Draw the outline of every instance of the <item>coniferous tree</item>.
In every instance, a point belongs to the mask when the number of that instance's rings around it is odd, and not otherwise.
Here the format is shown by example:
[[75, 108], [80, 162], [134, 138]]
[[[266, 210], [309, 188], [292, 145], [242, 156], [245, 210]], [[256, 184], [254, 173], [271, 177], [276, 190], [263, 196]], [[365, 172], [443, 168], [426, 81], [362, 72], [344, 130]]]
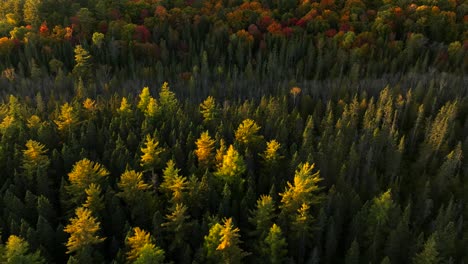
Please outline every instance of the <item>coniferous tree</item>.
[[1, 263], [15, 264], [16, 263], [23, 263], [40, 264], [45, 263], [44, 258], [40, 255], [39, 251], [34, 252], [30, 254], [29, 243], [20, 237], [14, 235], [10, 235], [3, 249], [1, 244], [0, 247], [0, 259]]
[[164, 251], [158, 247], [153, 243], [149, 233], [143, 230], [138, 227], [133, 229], [133, 235], [128, 237], [127, 238], [126, 243], [129, 249], [127, 253], [127, 259], [129, 263], [163, 263], [164, 259]]
[[94, 245], [102, 242], [106, 239], [98, 236], [97, 234], [100, 230], [100, 223], [92, 216], [92, 212], [88, 209], [80, 207], [75, 210], [76, 217], [70, 219], [70, 222], [64, 229], [65, 232], [71, 234], [66, 244], [68, 251], [67, 249], [67, 254], [76, 253], [76, 258], [79, 260], [89, 252], [88, 250]]

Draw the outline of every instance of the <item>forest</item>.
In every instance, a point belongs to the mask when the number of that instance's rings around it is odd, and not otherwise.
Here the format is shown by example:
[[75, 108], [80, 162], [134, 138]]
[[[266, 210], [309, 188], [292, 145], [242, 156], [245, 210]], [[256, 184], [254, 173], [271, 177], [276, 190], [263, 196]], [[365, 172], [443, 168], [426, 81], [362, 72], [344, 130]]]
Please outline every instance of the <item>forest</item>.
[[452, 264], [468, 262], [468, 58], [468, 2], [461, 0], [157, 0], [0, 0], [0, 264], [85, 263], [129, 263], [142, 264], [179, 263], [236, 264], [241, 263], [300, 264], [311, 263]]

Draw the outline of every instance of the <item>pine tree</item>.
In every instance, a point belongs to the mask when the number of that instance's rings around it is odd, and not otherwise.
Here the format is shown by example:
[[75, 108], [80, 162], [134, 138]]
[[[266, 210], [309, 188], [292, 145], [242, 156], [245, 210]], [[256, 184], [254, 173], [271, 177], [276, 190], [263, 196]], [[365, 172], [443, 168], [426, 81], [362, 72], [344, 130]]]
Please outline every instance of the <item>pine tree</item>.
[[163, 116], [167, 116], [174, 115], [179, 104], [177, 99], [175, 95], [171, 90], [170, 92], [169, 84], [166, 82], [164, 82], [161, 88], [161, 90], [159, 94], [159, 100], [161, 108], [162, 114]]
[[273, 200], [271, 196], [267, 195], [261, 195], [257, 202], [256, 207], [251, 213], [252, 216], [249, 218], [249, 222], [255, 226], [255, 230], [253, 233], [257, 238], [264, 239], [271, 230], [270, 229], [273, 223], [273, 220], [275, 216], [275, 205]]
[[421, 252], [416, 255], [413, 260], [413, 264], [434, 264], [439, 263], [438, 253], [436, 245], [436, 239], [434, 233], [425, 243]]
[[346, 254], [345, 261], [346, 264], [359, 264], [359, 254], [360, 256], [359, 245], [355, 238], [352, 243]]
[[76, 115], [72, 106], [67, 103], [66, 103], [62, 105], [60, 110], [60, 114], [56, 120], [54, 120], [54, 121], [57, 126], [59, 131], [65, 134], [70, 134], [72, 130], [78, 121], [78, 117]]
[[28, 242], [24, 240], [20, 237], [14, 235], [10, 235], [7, 241], [5, 246], [4, 253], [2, 253], [1, 246], [0, 247], [0, 263], [14, 264], [18, 263], [37, 264], [42, 264], [46, 262], [41, 256], [39, 250], [34, 253], [30, 253], [29, 244]]
[[183, 198], [186, 191], [188, 187], [188, 183], [186, 177], [179, 175], [180, 169], [176, 168], [174, 162], [171, 160], [167, 162], [167, 166], [163, 172], [163, 177], [164, 181], [161, 185], [161, 190], [169, 194], [170, 194], [170, 199], [173, 204], [177, 204], [183, 202]]
[[186, 234], [188, 226], [189, 227], [187, 222], [190, 217], [187, 212], [188, 208], [183, 204], [176, 204], [172, 209], [170, 214], [166, 215], [167, 222], [163, 223], [161, 226], [165, 229], [170, 233], [170, 242], [171, 240], [170, 249], [171, 251], [177, 248], [181, 248], [185, 244], [187, 239]]
[[217, 248], [221, 239], [221, 232], [223, 228], [222, 224], [216, 223], [210, 227], [208, 235], [204, 236], [204, 240], [203, 247], [205, 256], [208, 263], [221, 263], [222, 261], [222, 257], [221, 252], [217, 250]]
[[70, 222], [64, 229], [65, 232], [71, 234], [66, 244], [67, 248], [67, 254], [70, 254], [76, 252], [78, 256], [86, 249], [96, 244], [103, 242], [106, 238], [102, 238], [97, 235], [100, 229], [100, 223], [92, 216], [92, 212], [88, 209], [82, 207], [78, 207], [75, 212], [77, 217], [71, 218]]
[[101, 195], [101, 187], [95, 183], [91, 183], [87, 189], [86, 188], [85, 192], [87, 196], [85, 203], [84, 202], [83, 207], [88, 209], [98, 215], [104, 208], [104, 201], [102, 196]]
[[263, 260], [266, 260], [267, 263], [276, 264], [285, 263], [288, 251], [287, 248], [287, 243], [279, 226], [275, 224], [273, 224], [270, 229], [264, 241], [264, 244], [262, 252]]

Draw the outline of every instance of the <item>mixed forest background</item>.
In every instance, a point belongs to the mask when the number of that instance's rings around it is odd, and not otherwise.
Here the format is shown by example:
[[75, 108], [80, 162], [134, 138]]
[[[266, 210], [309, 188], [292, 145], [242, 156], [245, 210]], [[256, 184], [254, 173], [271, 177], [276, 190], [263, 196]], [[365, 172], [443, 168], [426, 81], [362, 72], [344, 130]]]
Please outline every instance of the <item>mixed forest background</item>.
[[442, 263], [468, 263], [468, 75], [468, 2], [460, 0], [346, 0], [274, 0], [252, 1], [228, 0], [5, 0], [0, 2], [0, 263]]

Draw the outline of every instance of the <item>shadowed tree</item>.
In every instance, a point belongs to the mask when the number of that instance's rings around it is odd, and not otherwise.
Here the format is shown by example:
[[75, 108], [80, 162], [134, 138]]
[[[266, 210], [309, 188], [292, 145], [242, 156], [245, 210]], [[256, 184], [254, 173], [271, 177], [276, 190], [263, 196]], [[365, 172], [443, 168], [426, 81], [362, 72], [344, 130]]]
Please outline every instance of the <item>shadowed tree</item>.
[[277, 264], [285, 263], [288, 251], [287, 248], [287, 243], [282, 232], [280, 226], [273, 224], [270, 229], [263, 243], [262, 250], [263, 259], [266, 263]]

